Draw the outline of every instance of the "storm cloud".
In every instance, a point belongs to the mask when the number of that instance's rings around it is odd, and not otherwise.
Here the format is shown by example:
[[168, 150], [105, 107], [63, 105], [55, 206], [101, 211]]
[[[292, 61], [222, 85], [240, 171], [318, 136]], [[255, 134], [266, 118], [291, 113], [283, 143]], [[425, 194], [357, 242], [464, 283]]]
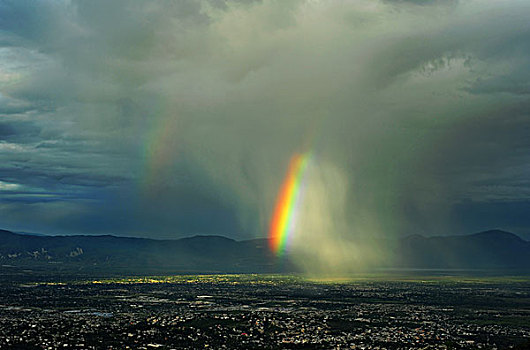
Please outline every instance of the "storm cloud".
[[[322, 247], [332, 250], [356, 237], [367, 240], [411, 234], [456, 234], [500, 226], [529, 238], [530, 165], [530, 4], [526, 1], [305, 1], [42, 1], [1, 1], [0, 9], [0, 225], [7, 229], [53, 233], [105, 233], [174, 239], [198, 233], [220, 234], [239, 239], [266, 236], [271, 213], [290, 158], [297, 152], [313, 153], [301, 231], [315, 243], [301, 250]], [[330, 260], [322, 248], [320, 258]]]

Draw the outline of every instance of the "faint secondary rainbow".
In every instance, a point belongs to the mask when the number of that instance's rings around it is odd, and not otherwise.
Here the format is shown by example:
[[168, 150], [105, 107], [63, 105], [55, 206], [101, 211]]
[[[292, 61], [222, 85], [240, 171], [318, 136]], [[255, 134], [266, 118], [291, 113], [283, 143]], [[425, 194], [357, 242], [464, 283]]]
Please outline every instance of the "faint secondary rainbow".
[[290, 161], [287, 173], [277, 197], [276, 203], [270, 224], [269, 239], [270, 249], [278, 256], [282, 256], [285, 251], [296, 225], [297, 216], [302, 199], [304, 183], [304, 175], [311, 155], [308, 151], [307, 153], [295, 154]]
[[150, 118], [146, 119], [145, 130], [141, 143], [139, 143], [139, 151], [142, 161], [142, 166], [139, 172], [138, 181], [141, 190], [143, 194], [150, 195], [152, 190], [157, 188], [157, 184], [170, 178], [170, 174], [177, 160], [179, 140], [179, 119], [176, 113], [169, 114], [168, 109], [165, 103], [159, 102]]

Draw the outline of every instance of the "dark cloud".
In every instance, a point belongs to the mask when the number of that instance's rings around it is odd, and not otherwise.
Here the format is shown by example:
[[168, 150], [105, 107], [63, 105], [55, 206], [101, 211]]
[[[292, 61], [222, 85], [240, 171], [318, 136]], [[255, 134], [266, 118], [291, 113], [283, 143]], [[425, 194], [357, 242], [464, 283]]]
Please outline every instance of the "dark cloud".
[[[507, 212], [524, 213], [530, 189], [527, 178], [530, 153], [528, 84], [530, 56], [530, 8], [526, 2], [366, 1], [351, 2], [195, 1], [80, 1], [50, 2], [6, 1], [0, 2], [0, 226], [26, 231], [130, 234], [157, 237], [175, 237], [204, 232], [244, 237], [265, 236], [277, 191], [292, 153], [311, 149], [313, 154], [307, 198], [309, 202], [303, 209], [305, 239], [330, 250], [340, 243], [347, 247], [349, 236], [391, 236], [411, 233], [444, 234], [493, 227], [511, 227], [519, 233], [530, 232], [528, 223]], [[314, 238], [327, 231], [325, 242]]]
[[36, 125], [29, 121], [11, 121], [9, 122], [0, 122], [0, 140], [8, 141], [11, 139], [17, 140], [17, 142], [21, 143], [25, 143], [41, 139], [39, 137], [41, 129]]

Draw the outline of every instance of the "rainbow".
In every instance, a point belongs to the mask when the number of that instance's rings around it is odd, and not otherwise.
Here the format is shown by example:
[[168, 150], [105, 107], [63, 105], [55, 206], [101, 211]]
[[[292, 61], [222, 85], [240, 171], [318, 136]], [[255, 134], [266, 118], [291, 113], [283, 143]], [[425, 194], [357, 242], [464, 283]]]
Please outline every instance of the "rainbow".
[[301, 201], [304, 176], [305, 170], [311, 155], [308, 151], [307, 153], [295, 154], [290, 161], [287, 173], [277, 197], [275, 208], [270, 222], [269, 239], [270, 249], [278, 256], [282, 256], [286, 249], [289, 240], [295, 228], [296, 222], [296, 216], [298, 212]]
[[168, 107], [161, 103], [151, 118], [147, 120], [145, 125], [146, 131], [143, 136], [139, 151], [142, 161], [142, 165], [141, 172], [138, 177], [139, 186], [143, 194], [149, 195], [152, 190], [157, 187], [155, 184], [165, 177], [164, 176], [168, 177], [171, 170], [176, 161], [175, 157], [179, 152], [179, 120], [178, 115], [167, 113]]

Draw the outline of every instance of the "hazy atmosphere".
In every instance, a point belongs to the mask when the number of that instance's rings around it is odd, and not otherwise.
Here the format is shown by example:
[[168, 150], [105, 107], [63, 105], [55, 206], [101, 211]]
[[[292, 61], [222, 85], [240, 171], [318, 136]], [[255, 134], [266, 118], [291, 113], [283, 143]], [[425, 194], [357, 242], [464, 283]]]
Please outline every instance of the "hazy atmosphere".
[[[316, 253], [332, 267], [343, 262], [342, 249], [356, 263], [354, 249], [363, 250], [363, 261], [380, 252], [370, 241], [413, 234], [432, 235], [464, 234], [497, 227], [530, 239], [530, 2], [525, 1], [180, 1], [176, 2], [40, 1], [1, 1], [0, 7], [0, 229], [51, 234], [105, 234], [157, 238], [177, 238], [200, 234], [217, 234], [236, 239], [267, 237], [278, 193], [294, 154], [307, 154], [291, 244], [303, 256]], [[358, 238], [373, 248], [366, 251], [351, 241]]]
[[530, 349], [530, 0], [0, 0], [0, 349]]

